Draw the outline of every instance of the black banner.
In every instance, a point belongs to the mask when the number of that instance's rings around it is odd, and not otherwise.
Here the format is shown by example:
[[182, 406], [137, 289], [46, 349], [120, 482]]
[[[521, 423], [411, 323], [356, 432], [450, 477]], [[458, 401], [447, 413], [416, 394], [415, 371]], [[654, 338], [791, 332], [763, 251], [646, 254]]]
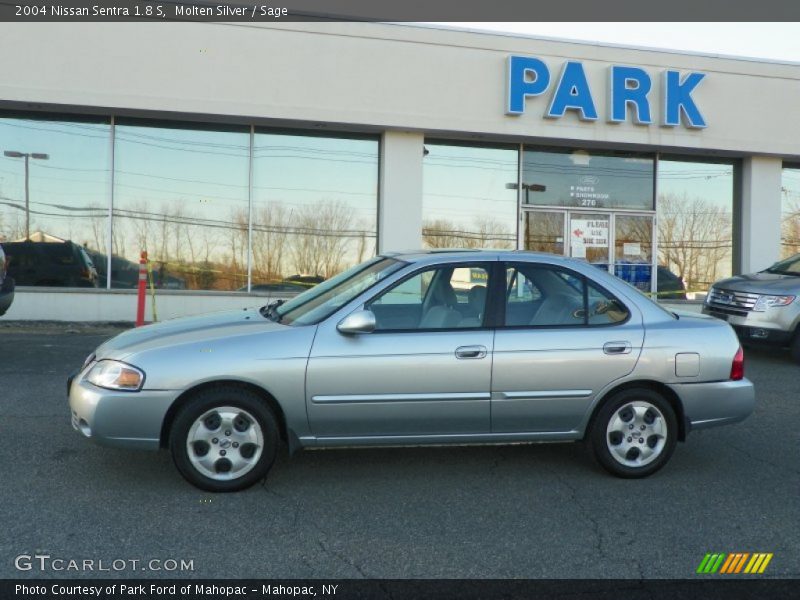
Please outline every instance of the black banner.
[[751, 21], [800, 21], [800, 3], [783, 0], [762, 0], [757, 3], [727, 0], [671, 0], [667, 2], [643, 2], [639, 0], [572, 0], [568, 2], [556, 2], [541, 0], [431, 0], [427, 2], [388, 0], [239, 0], [232, 1], [192, 0], [185, 2], [169, 0], [0, 0], [0, 21], [24, 22], [135, 21], [213, 21], [236, 22], [319, 21], [465, 22], [590, 21], [667, 21], [671, 22], [726, 21], [730, 22]]
[[409, 599], [441, 600], [453, 598], [461, 600], [496, 599], [548, 599], [655, 600], [737, 600], [741, 598], [793, 598], [799, 596], [797, 580], [704, 578], [695, 580], [392, 580], [68, 580], [0, 580], [0, 597], [5, 600], [34, 598], [50, 600], [120, 599], [153, 600], [191, 599], [204, 600], [252, 600], [320, 598], [343, 600], [378, 599], [404, 600]]

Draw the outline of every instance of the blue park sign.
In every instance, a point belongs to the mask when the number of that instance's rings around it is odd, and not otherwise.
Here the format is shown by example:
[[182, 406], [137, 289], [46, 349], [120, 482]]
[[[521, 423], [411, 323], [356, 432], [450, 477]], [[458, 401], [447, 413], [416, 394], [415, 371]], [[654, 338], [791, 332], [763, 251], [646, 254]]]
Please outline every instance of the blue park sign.
[[[629, 66], [613, 65], [609, 67], [607, 87], [608, 95], [608, 121], [615, 123], [626, 122], [628, 111], [632, 111], [632, 121], [637, 124], [650, 125], [653, 121], [649, 95], [653, 86], [650, 75], [642, 68]], [[660, 124], [667, 127], [685, 126], [689, 128], [706, 128], [706, 121], [692, 98], [692, 93], [705, 77], [705, 73], [691, 72], [684, 75], [675, 70], [663, 70], [661, 83], [662, 109]], [[598, 121], [598, 114], [582, 63], [577, 61], [566, 61], [552, 93], [549, 104], [544, 114], [546, 118], [561, 118], [569, 111], [574, 111], [582, 121]], [[550, 70], [542, 60], [533, 57], [510, 55], [507, 64], [507, 98], [506, 115], [520, 115], [524, 113], [527, 98], [543, 95], [550, 88], [551, 78]]]

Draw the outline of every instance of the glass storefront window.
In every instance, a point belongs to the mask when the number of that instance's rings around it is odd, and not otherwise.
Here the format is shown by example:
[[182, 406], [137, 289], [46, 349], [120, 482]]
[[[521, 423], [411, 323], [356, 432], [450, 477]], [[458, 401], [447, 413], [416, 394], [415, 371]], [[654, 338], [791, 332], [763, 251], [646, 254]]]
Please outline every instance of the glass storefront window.
[[586, 208], [653, 210], [654, 157], [649, 155], [617, 152], [558, 149], [525, 148], [522, 161], [523, 205]]
[[800, 166], [788, 166], [783, 168], [782, 180], [781, 251], [781, 258], [786, 258], [800, 252]]
[[688, 299], [694, 299], [696, 293], [705, 293], [716, 280], [732, 275], [733, 240], [734, 166], [731, 162], [700, 162], [668, 158], [659, 159], [658, 177], [657, 223], [659, 278], [663, 269], [683, 281]]
[[293, 282], [312, 283], [327, 279], [375, 255], [377, 222], [379, 151], [378, 138], [321, 136], [262, 132], [255, 135], [253, 170], [253, 251], [252, 284], [267, 289], [288, 278]]
[[2, 144], [0, 155], [0, 238], [9, 262], [9, 273], [19, 286], [105, 287], [105, 268], [108, 239], [108, 208], [110, 193], [110, 126], [107, 118], [48, 118], [44, 116], [18, 115], [0, 119], [0, 140]]
[[153, 267], [155, 286], [161, 289], [234, 290], [247, 286], [249, 130], [245, 128], [207, 127], [184, 124], [119, 120], [115, 128], [115, 178], [113, 235], [112, 288], [131, 288], [136, 286], [140, 251], [146, 250]]
[[511, 249], [517, 246], [517, 221], [518, 217], [517, 194], [518, 149], [514, 147], [480, 146], [430, 141], [426, 141], [423, 163], [423, 246], [427, 248], [488, 248]]

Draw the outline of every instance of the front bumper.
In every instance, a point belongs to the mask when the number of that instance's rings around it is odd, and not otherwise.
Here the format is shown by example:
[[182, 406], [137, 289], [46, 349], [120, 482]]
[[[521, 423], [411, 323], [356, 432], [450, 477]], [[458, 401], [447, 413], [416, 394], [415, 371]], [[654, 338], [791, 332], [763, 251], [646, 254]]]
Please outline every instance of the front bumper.
[[179, 392], [168, 390], [144, 390], [137, 392], [118, 392], [97, 387], [81, 378], [85, 372], [69, 378], [68, 385], [69, 402], [72, 427], [84, 436], [101, 445], [135, 449], [156, 450], [160, 447], [161, 428], [167, 411]]
[[792, 307], [771, 308], [763, 312], [745, 312], [740, 310], [724, 309], [706, 304], [702, 308], [702, 313], [727, 321], [734, 329], [741, 342], [766, 344], [778, 346], [786, 346], [790, 344], [796, 327], [797, 312]]
[[692, 430], [697, 430], [739, 422], [745, 419], [753, 412], [755, 405], [755, 391], [752, 383], [747, 378], [737, 381], [727, 381], [700, 383], [673, 384], [669, 386], [681, 399], [685, 416], [690, 424]]

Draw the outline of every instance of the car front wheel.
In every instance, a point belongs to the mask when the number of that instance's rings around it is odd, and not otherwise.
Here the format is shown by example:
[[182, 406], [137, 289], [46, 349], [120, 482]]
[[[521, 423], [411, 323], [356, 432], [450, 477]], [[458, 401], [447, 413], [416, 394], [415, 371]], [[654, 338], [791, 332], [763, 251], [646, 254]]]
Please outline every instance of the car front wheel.
[[800, 325], [794, 335], [794, 336], [790, 350], [791, 356], [795, 363], [800, 364]]
[[175, 465], [184, 478], [197, 487], [212, 492], [226, 492], [244, 489], [264, 478], [272, 465], [276, 456], [279, 434], [277, 422], [271, 410], [259, 396], [250, 390], [233, 387], [217, 387], [203, 390], [190, 399], [179, 411], [172, 425], [170, 436], [170, 448]]
[[674, 451], [678, 430], [676, 415], [670, 404], [657, 392], [643, 387], [621, 391], [608, 398], [597, 413], [590, 431], [589, 439], [594, 456], [603, 468], [614, 475], [625, 478], [639, 478], [651, 475], [666, 464]]

